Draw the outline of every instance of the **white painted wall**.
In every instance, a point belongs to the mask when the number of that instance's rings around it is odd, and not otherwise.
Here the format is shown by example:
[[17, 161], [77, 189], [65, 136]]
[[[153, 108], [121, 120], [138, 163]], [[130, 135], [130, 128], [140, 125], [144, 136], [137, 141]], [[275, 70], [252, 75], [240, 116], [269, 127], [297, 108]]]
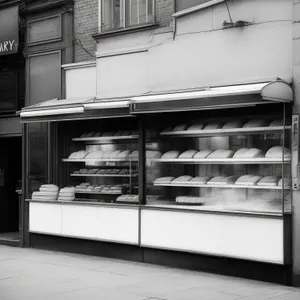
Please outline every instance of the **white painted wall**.
[[[242, 28], [222, 29], [223, 20], [229, 20], [226, 8], [224, 3], [178, 18], [177, 22], [175, 38], [169, 28], [153, 30], [145, 32], [127, 34], [116, 37], [109, 37], [101, 39], [98, 44], [97, 73], [97, 94], [99, 98], [123, 97], [150, 92], [156, 92], [195, 88], [206, 86], [220, 85], [269, 80], [279, 77], [286, 79], [292, 78], [292, 0], [241, 0], [228, 2], [234, 22], [240, 20], [250, 21], [253, 25]], [[137, 51], [142, 47], [149, 50], [142, 52]], [[135, 49], [138, 53], [132, 53]]]
[[70, 64], [63, 67], [65, 75], [66, 99], [73, 99], [87, 97], [91, 97], [91, 98], [96, 96], [96, 63], [79, 63], [81, 64], [75, 63], [77, 64]]

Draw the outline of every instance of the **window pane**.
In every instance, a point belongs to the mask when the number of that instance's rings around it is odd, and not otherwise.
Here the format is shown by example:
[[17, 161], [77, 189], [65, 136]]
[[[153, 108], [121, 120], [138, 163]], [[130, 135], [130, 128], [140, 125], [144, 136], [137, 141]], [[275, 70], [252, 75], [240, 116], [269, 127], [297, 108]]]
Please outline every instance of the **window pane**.
[[41, 185], [47, 183], [48, 163], [47, 164], [48, 154], [48, 123], [34, 123], [28, 125], [28, 173], [28, 193], [30, 198], [33, 191], [37, 191]]
[[103, 0], [102, 3], [102, 19], [101, 30], [104, 31], [113, 29], [121, 27], [121, 0]]
[[147, 2], [149, 1], [145, 0], [140, 0], [139, 7], [139, 22], [140, 24], [148, 22], [147, 13]]
[[178, 11], [195, 6], [201, 4], [212, 1], [210, 0], [177, 0], [176, 3], [176, 11]]

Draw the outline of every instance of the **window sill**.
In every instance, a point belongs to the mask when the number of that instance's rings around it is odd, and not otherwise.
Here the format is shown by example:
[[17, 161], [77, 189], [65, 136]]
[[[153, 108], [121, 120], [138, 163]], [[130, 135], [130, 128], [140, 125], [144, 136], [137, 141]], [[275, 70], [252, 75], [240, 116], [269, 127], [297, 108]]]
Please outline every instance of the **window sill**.
[[96, 40], [108, 37], [111, 37], [126, 34], [143, 31], [150, 30], [159, 27], [159, 25], [158, 23], [154, 23], [152, 24], [148, 24], [137, 26], [125, 28], [98, 33], [93, 35], [93, 38]]

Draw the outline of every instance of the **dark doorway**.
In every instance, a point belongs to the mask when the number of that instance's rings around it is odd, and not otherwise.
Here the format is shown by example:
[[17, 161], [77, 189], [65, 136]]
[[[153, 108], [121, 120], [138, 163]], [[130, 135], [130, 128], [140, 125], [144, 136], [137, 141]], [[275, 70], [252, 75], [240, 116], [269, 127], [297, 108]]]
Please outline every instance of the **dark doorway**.
[[0, 244], [15, 245], [15, 246], [19, 245], [20, 238], [19, 233], [19, 196], [16, 191], [21, 188], [22, 168], [22, 141], [21, 137], [11, 137], [7, 138], [0, 138]]

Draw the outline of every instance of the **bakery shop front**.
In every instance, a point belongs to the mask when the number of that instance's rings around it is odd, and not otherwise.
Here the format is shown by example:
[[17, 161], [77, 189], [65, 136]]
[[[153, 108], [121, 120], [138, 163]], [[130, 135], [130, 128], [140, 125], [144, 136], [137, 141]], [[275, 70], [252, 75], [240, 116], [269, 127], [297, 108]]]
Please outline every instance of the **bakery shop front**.
[[293, 171], [292, 162], [298, 156], [297, 139], [298, 117], [292, 115], [293, 90], [288, 82], [278, 79], [273, 81], [238, 85], [224, 86], [166, 94], [149, 94], [111, 101], [103, 99], [51, 100], [22, 110], [21, 117], [27, 142], [29, 144], [33, 127], [45, 128], [44, 143], [44, 160], [36, 160], [47, 175], [46, 179], [33, 183], [26, 180], [32, 161], [26, 160], [25, 173], [25, 200], [29, 207], [28, 234], [31, 246], [122, 258], [151, 263], [158, 263], [197, 269], [202, 269], [229, 274], [289, 284], [292, 263], [291, 239]]

